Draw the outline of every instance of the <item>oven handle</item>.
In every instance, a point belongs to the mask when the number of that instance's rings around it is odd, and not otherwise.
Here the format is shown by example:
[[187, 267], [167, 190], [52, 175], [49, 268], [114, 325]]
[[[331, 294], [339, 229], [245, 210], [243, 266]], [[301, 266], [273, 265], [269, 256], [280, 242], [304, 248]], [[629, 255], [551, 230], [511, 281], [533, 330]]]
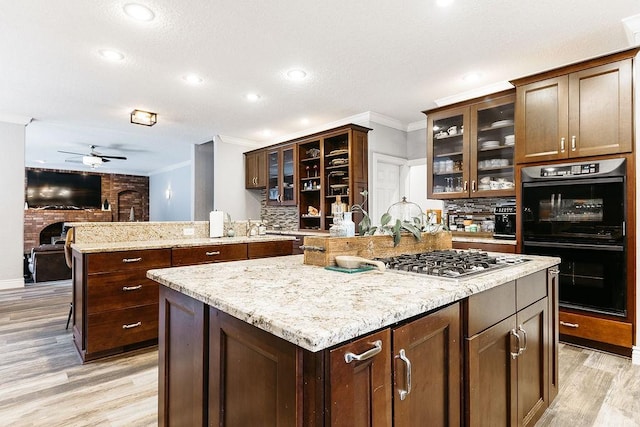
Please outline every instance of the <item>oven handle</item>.
[[534, 181], [523, 182], [523, 189], [537, 187], [543, 187], [567, 185], [577, 185], [576, 180], [579, 180], [579, 184], [597, 184], [620, 183], [624, 183], [624, 177], [620, 176], [614, 177], [588, 178], [580, 179], [580, 175], [573, 176], [546, 177], [538, 178]]
[[576, 243], [556, 242], [550, 242], [528, 241], [525, 240], [523, 243], [524, 246], [539, 247], [567, 248], [576, 249], [595, 250], [599, 250], [615, 252], [624, 252], [624, 245], [607, 245], [585, 244]]

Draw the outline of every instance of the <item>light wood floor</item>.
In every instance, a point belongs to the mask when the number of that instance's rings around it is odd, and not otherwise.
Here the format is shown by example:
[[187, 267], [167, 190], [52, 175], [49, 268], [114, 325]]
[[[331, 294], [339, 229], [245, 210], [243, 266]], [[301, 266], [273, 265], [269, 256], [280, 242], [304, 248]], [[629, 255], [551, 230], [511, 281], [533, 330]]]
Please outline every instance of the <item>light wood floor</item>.
[[[134, 354], [82, 365], [73, 345], [71, 332], [64, 330], [71, 296], [71, 286], [69, 280], [32, 285], [20, 290], [0, 291], [0, 426], [145, 426], [157, 424], [157, 350], [151, 349]], [[640, 426], [640, 366], [632, 366], [629, 359], [568, 345], [560, 345], [560, 391], [558, 397], [536, 426]]]

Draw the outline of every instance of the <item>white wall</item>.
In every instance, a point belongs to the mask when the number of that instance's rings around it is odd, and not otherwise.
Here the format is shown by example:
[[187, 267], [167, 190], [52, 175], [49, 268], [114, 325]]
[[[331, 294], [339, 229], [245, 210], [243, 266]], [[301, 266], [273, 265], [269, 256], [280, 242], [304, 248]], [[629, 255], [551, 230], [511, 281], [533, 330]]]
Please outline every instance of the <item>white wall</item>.
[[193, 220], [198, 221], [209, 221], [209, 213], [213, 210], [214, 186], [215, 179], [214, 170], [214, 145], [213, 140], [203, 144], [194, 145], [192, 153], [193, 169], [192, 168], [193, 178]]
[[260, 218], [261, 200], [261, 192], [256, 190], [245, 190], [245, 178], [244, 153], [257, 147], [249, 144], [244, 144], [236, 139], [231, 140], [226, 137], [217, 136], [214, 140], [214, 208], [230, 214], [233, 221], [254, 218]]
[[24, 287], [23, 262], [24, 197], [25, 161], [25, 126], [21, 124], [16, 124], [0, 122], [0, 146], [3, 154], [0, 158], [0, 168], [3, 188], [2, 195], [2, 209], [0, 209], [0, 239], [3, 243], [0, 247], [0, 289], [6, 289]]
[[[192, 184], [192, 162], [186, 161], [155, 172], [149, 175], [149, 217], [150, 221], [189, 221], [193, 219], [192, 214], [194, 186]], [[170, 189], [170, 197], [168, 200], [165, 193]]]

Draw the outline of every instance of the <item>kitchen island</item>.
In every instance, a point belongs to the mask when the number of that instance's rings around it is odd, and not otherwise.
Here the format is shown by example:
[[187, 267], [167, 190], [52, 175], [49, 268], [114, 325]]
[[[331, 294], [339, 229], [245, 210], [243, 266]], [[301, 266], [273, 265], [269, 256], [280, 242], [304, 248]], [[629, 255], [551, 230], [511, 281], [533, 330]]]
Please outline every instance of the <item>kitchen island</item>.
[[[159, 356], [159, 420], [161, 425], [361, 425], [362, 420], [373, 420], [375, 425], [458, 425], [464, 417], [470, 426], [494, 417], [497, 423], [532, 425], [552, 400], [557, 386], [557, 335], [554, 319], [557, 312], [557, 258], [527, 256], [528, 261], [466, 279], [452, 280], [388, 271], [347, 274], [304, 264], [302, 255], [211, 265], [149, 270], [146, 277], [160, 283]], [[497, 390], [494, 394], [481, 393], [489, 388]]]

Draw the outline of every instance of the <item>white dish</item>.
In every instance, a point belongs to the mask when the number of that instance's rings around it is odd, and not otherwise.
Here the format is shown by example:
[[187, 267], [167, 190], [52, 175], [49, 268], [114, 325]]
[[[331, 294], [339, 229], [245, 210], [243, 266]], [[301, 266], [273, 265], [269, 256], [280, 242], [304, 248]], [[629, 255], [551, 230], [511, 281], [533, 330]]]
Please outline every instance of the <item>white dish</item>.
[[514, 121], [512, 120], [502, 120], [494, 122], [491, 125], [491, 127], [505, 126], [514, 124]]
[[483, 149], [491, 148], [495, 148], [500, 146], [500, 143], [501, 142], [492, 140], [493, 141], [485, 141], [480, 144], [480, 148]]
[[329, 153], [329, 155], [337, 155], [349, 153], [347, 149], [340, 149], [338, 150], [334, 150]]

